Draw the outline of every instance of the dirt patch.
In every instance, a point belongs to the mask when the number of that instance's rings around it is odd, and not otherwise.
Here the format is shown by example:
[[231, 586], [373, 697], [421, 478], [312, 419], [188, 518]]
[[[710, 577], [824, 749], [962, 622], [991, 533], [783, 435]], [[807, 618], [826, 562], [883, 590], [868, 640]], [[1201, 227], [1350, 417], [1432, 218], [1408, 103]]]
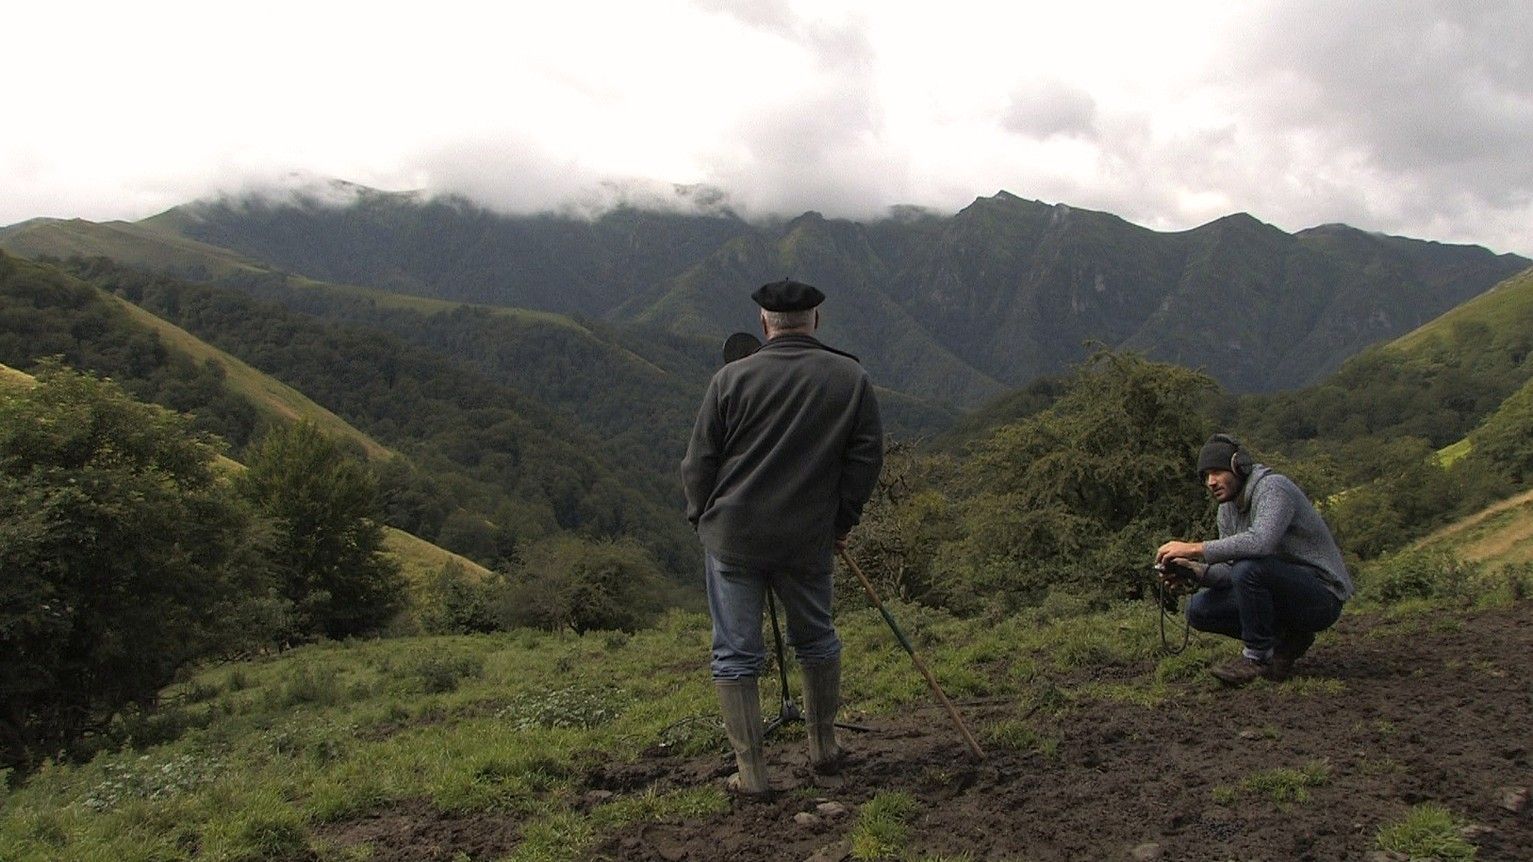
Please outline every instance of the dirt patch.
[[499, 858], [514, 849], [520, 841], [521, 825], [512, 815], [457, 815], [436, 811], [427, 801], [414, 801], [400, 804], [350, 820], [318, 827], [315, 832], [320, 842], [342, 849], [365, 846], [370, 848], [369, 862], [432, 862], [443, 860]]
[[[1078, 705], [1058, 715], [1029, 718], [1038, 736], [1051, 740], [1051, 752], [990, 750], [987, 763], [972, 766], [945, 715], [934, 706], [871, 722], [874, 732], [849, 737], [857, 756], [837, 779], [816, 779], [807, 768], [800, 741], [773, 742], [767, 753], [780, 794], [770, 803], [735, 802], [729, 812], [705, 819], [635, 824], [609, 837], [586, 856], [594, 860], [838, 860], [850, 857], [849, 837], [858, 808], [879, 792], [904, 791], [920, 802], [909, 823], [908, 855], [1030, 860], [1123, 859], [1153, 843], [1164, 859], [1313, 860], [1360, 859], [1373, 849], [1378, 828], [1396, 821], [1415, 803], [1435, 801], [1479, 828], [1473, 837], [1481, 860], [1533, 860], [1533, 811], [1503, 808], [1504, 788], [1533, 784], [1533, 604], [1445, 619], [1426, 615], [1403, 623], [1350, 615], [1302, 662], [1300, 679], [1224, 692], [1199, 681], [1176, 685], [1170, 699], [1152, 708], [1113, 700]], [[621, 795], [651, 789], [665, 791], [717, 780], [729, 770], [721, 759], [657, 755], [590, 774], [590, 786]], [[1253, 778], [1307, 768], [1321, 777], [1302, 790], [1307, 799], [1279, 802]], [[966, 717], [978, 730], [1023, 714], [1019, 705], [989, 701], [963, 704]], [[846, 805], [846, 815], [820, 816], [816, 807], [826, 800]]]

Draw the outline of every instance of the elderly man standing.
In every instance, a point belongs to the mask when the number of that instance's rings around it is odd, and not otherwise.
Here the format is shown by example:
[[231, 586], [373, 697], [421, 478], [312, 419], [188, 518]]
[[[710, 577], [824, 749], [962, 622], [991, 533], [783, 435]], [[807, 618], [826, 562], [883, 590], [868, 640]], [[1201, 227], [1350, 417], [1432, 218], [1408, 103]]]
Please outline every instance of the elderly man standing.
[[787, 279], [765, 285], [754, 292], [766, 343], [752, 355], [726, 365], [709, 382], [681, 468], [689, 518], [704, 545], [707, 596], [713, 623], [711, 671], [738, 768], [730, 786], [747, 796], [771, 793], [762, 753], [763, 735], [757, 681], [768, 657], [760, 628], [766, 588], [772, 589], [786, 609], [788, 639], [804, 672], [805, 708], [811, 761], [818, 771], [835, 771], [843, 754], [835, 739], [834, 722], [840, 699], [840, 641], [831, 619], [833, 555], [858, 520], [879, 476], [883, 453], [881, 420], [873, 387], [855, 357], [827, 347], [814, 338], [824, 294], [812, 286]]

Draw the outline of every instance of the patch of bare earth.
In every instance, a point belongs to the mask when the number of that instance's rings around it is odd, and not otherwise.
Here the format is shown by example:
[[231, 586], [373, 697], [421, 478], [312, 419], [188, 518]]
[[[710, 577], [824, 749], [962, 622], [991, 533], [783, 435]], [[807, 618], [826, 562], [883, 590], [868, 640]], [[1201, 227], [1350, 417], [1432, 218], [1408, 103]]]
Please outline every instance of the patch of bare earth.
[[[818, 780], [807, 770], [801, 739], [774, 741], [767, 752], [780, 793], [771, 803], [736, 802], [718, 817], [634, 824], [607, 838], [586, 855], [590, 860], [838, 860], [850, 857], [849, 836], [859, 807], [879, 792], [904, 791], [920, 802], [909, 824], [908, 856], [965, 855], [972, 859], [1051, 860], [1159, 858], [1183, 860], [1361, 860], [1373, 849], [1376, 832], [1419, 802], [1437, 802], [1472, 824], [1480, 860], [1533, 860], [1533, 810], [1504, 805], [1509, 789], [1533, 784], [1533, 605], [1398, 622], [1350, 615], [1301, 663], [1299, 680], [1218, 691], [1198, 683], [1177, 683], [1166, 701], [1152, 708], [1111, 700], [1076, 705], [1058, 716], [1030, 719], [1040, 734], [1059, 740], [1053, 755], [992, 750], [985, 764], [972, 765], [944, 712], [924, 707], [872, 722], [874, 731], [849, 737], [858, 755], [839, 778]], [[675, 789], [721, 779], [728, 770], [720, 758], [692, 759], [660, 755], [594, 772], [590, 785], [618, 794]], [[1242, 783], [1255, 774], [1319, 763], [1327, 776], [1303, 801], [1280, 803]], [[961, 706], [975, 728], [1018, 716], [1011, 703], [973, 702]], [[825, 814], [817, 807], [826, 800], [842, 804], [847, 814]]]
[[464, 859], [497, 859], [513, 850], [520, 840], [521, 822], [514, 816], [477, 813], [462, 815], [436, 811], [425, 800], [399, 804], [349, 820], [322, 826], [315, 831], [321, 841], [337, 848], [370, 847], [369, 862], [432, 862]]

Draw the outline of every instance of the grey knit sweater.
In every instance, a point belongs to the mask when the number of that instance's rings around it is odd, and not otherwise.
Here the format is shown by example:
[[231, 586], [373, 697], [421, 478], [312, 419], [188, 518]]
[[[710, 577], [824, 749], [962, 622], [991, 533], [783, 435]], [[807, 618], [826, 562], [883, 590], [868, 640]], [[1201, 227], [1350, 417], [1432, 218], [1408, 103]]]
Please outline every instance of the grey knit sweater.
[[1328, 527], [1300, 488], [1287, 477], [1259, 464], [1253, 469], [1235, 500], [1219, 505], [1217, 517], [1219, 538], [1205, 543], [1203, 557], [1209, 563], [1233, 562], [1243, 559], [1273, 556], [1313, 568], [1331, 592], [1344, 602], [1356, 591], [1339, 549]]

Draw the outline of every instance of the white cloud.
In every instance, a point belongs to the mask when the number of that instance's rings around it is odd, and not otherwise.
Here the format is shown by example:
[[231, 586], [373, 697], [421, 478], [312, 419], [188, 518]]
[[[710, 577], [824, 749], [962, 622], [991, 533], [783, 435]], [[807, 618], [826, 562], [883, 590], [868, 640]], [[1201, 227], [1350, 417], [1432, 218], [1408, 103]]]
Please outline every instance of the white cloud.
[[806, 209], [865, 218], [906, 202], [951, 211], [995, 190], [1114, 212], [1151, 227], [1180, 230], [1240, 209], [1292, 231], [1324, 221], [1533, 254], [1533, 41], [1533, 6], [1519, 3], [1348, 2], [1003, 4], [953, 0], [936, 15], [929, 3], [822, 0], [598, 2], [487, 5], [452, 0], [423, 6], [277, 1], [260, 7], [154, 1], [139, 4], [37, 3], [6, 13], [14, 39], [0, 59], [12, 128], [0, 140], [0, 225], [33, 216], [140, 217], [193, 197], [299, 171], [385, 187], [457, 192], [519, 212], [622, 198], [669, 199], [674, 184], [718, 186], [743, 213], [792, 215]]

